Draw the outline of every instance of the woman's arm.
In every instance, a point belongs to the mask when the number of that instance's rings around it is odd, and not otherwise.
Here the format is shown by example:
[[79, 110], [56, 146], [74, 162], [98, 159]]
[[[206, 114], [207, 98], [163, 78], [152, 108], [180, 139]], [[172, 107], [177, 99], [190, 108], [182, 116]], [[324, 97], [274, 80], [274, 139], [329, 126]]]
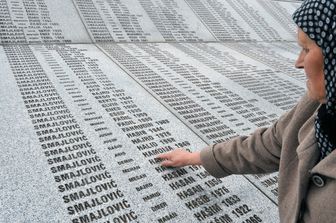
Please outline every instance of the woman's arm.
[[[260, 173], [276, 171], [279, 163], [281, 147], [277, 139], [273, 137], [273, 134], [276, 124], [269, 128], [264, 128], [256, 130], [251, 136], [240, 136], [225, 142], [209, 146], [200, 151], [189, 152], [181, 148], [174, 150], [170, 152], [158, 155], [157, 158], [164, 159], [161, 164], [162, 166], [181, 167], [191, 165], [203, 165], [207, 171], [214, 176], [219, 177], [223, 177], [231, 174], [242, 173]], [[268, 151], [270, 147], [272, 151]]]
[[202, 165], [201, 160], [200, 151], [190, 152], [187, 151], [183, 149], [179, 148], [180, 149], [176, 149], [170, 152], [158, 155], [157, 158], [164, 159], [165, 159], [161, 164], [161, 165], [166, 166], [177, 167], [181, 167], [189, 165]]
[[[295, 141], [298, 137], [298, 133], [303, 123], [305, 123], [306, 119], [311, 116], [314, 111], [310, 111], [312, 102], [305, 95], [298, 104], [291, 110], [283, 115], [271, 126], [267, 128], [260, 128], [255, 131], [249, 136], [239, 136], [228, 141], [207, 147], [200, 151], [191, 153], [181, 149], [178, 149], [168, 153], [159, 155], [158, 158], [166, 159], [161, 165], [168, 166], [179, 167], [189, 165], [202, 165], [212, 175], [216, 177], [223, 177], [232, 174], [245, 174], [266, 173], [278, 171], [279, 167], [283, 138]], [[292, 149], [296, 149], [295, 145]]]

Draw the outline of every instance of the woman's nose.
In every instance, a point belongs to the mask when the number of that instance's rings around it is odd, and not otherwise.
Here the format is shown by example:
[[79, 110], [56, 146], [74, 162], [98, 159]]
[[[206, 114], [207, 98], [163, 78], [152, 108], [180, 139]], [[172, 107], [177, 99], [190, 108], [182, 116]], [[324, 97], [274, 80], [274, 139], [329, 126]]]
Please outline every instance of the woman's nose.
[[295, 63], [295, 67], [299, 69], [300, 69], [304, 68], [304, 64], [303, 61], [304, 63], [303, 57], [304, 59], [303, 55], [303, 51], [301, 51]]

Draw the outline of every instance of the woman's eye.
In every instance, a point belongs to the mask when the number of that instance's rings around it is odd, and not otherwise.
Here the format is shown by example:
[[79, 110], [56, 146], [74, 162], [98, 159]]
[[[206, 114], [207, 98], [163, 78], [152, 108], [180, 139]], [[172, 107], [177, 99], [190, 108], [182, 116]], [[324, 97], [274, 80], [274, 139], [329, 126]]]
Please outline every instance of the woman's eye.
[[307, 48], [303, 48], [303, 51], [306, 53], [310, 52], [309, 51], [309, 49]]

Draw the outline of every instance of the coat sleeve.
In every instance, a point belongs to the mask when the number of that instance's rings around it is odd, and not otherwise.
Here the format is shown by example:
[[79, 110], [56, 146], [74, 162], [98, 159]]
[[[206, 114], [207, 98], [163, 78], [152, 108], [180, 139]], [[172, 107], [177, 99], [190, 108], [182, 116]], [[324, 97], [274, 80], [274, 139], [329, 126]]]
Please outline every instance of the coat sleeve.
[[215, 177], [224, 177], [233, 174], [249, 174], [268, 173], [278, 171], [279, 167], [282, 143], [282, 137], [286, 128], [292, 120], [298, 106], [301, 102], [292, 109], [283, 115], [271, 126], [267, 128], [259, 128], [249, 136], [239, 136], [223, 143], [215, 144], [205, 148], [201, 152], [201, 161], [203, 166], [209, 173]]

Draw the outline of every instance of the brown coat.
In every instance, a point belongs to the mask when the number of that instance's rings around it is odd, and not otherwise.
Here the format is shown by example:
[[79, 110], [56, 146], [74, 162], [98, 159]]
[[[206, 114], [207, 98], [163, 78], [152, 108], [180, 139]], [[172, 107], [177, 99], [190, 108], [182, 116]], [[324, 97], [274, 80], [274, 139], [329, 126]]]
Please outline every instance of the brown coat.
[[318, 164], [319, 153], [315, 138], [314, 121], [319, 104], [304, 96], [294, 108], [279, 118], [279, 120], [270, 127], [258, 129], [249, 137], [243, 136], [235, 138], [229, 141], [212, 146], [201, 151], [201, 156], [202, 164], [209, 173], [216, 177], [223, 177], [232, 174], [241, 174], [264, 173], [279, 171], [279, 196], [278, 200], [280, 219], [283, 223], [293, 223], [300, 220], [309, 223], [336, 223], [336, 149]]

